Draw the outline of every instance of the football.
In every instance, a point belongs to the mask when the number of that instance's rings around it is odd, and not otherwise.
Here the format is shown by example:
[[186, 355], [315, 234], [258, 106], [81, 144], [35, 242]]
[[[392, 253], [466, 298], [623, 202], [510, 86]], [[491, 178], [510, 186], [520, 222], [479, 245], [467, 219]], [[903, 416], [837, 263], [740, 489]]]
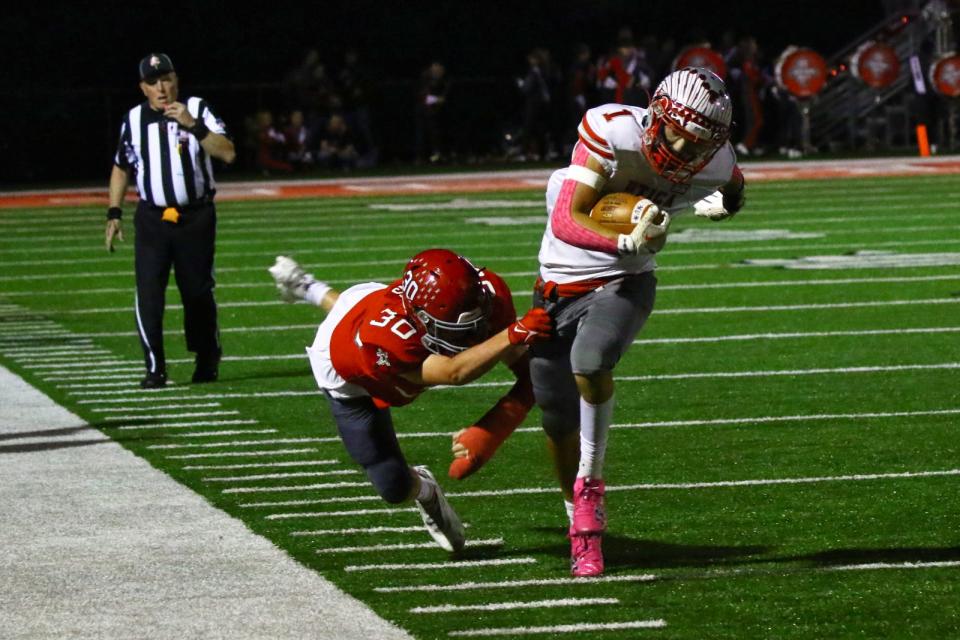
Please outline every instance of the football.
[[634, 207], [642, 197], [623, 192], [604, 195], [595, 205], [589, 214], [592, 219], [620, 233], [629, 234], [635, 226], [639, 218], [640, 211], [634, 217]]
[[[619, 233], [630, 233], [640, 220], [640, 217], [648, 207], [637, 208], [637, 202], [644, 199], [643, 196], [636, 196], [631, 193], [610, 193], [600, 198], [590, 211], [590, 217], [606, 227], [610, 228]], [[658, 225], [664, 218], [661, 214], [653, 222]], [[648, 199], [647, 204], [652, 204]]]

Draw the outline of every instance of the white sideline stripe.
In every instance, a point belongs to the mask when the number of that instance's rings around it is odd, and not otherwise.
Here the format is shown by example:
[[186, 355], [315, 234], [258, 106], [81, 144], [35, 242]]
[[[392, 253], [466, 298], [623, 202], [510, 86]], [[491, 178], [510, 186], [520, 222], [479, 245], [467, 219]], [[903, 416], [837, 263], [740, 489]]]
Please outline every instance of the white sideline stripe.
[[[805, 369], [787, 370], [779, 370], [696, 372], [680, 374], [659, 374], [639, 376], [615, 376], [615, 382], [639, 382], [683, 379], [732, 378], [778, 376], [791, 376], [833, 374], [871, 373], [884, 372], [928, 370], [948, 370], [960, 368], [960, 362], [929, 364], [876, 366]], [[471, 383], [460, 387], [440, 385], [432, 388], [435, 390], [448, 390], [458, 388], [510, 387], [514, 383], [509, 381], [496, 381], [483, 383]], [[405, 437], [424, 437], [409, 432]]]
[[140, 415], [126, 415], [108, 416], [103, 418], [104, 421], [119, 421], [142, 420], [168, 419], [173, 418], [202, 417], [234, 415], [238, 415], [241, 413], [236, 410], [222, 410], [218, 411], [158, 414]]
[[432, 584], [389, 587], [375, 587], [373, 591], [381, 593], [408, 592], [433, 592], [511, 588], [534, 586], [551, 586], [555, 585], [572, 586], [587, 586], [599, 583], [639, 582], [649, 582], [659, 579], [655, 574], [639, 574], [637, 575], [623, 575], [601, 576], [588, 579], [568, 577], [562, 578], [531, 579], [523, 580], [508, 580], [493, 582], [459, 582], [452, 584]]
[[[308, 329], [315, 330], [320, 322], [307, 324], [266, 326], [258, 327], [220, 327], [220, 333], [231, 333], [268, 332]], [[135, 331], [107, 331], [105, 332], [86, 332], [75, 334], [90, 337], [125, 337], [138, 335]], [[182, 333], [180, 332], [170, 331], [171, 334]], [[228, 356], [224, 360], [228, 358], [240, 358]]]
[[148, 412], [160, 410], [177, 409], [214, 408], [222, 406], [219, 402], [207, 402], [187, 405], [176, 403], [178, 404], [163, 405], [144, 407], [133, 406], [129, 407], [112, 407], [100, 408], [96, 407], [90, 408], [90, 411], [100, 413], [110, 413], [127, 412], [131, 413], [138, 412]]
[[[202, 394], [197, 395], [193, 394], [179, 398], [161, 397], [152, 399], [152, 401], [186, 400], [202, 400], [236, 398], [288, 397], [314, 396], [323, 395], [319, 389], [307, 391], [288, 391], [266, 392], [240, 393]], [[77, 401], [78, 404], [88, 404], [95, 403], [104, 404], [130, 402], [129, 398], [98, 399], [82, 399]], [[136, 399], [141, 403], [151, 401], [149, 397], [142, 397]], [[160, 390], [145, 390], [149, 392], [154, 392]], [[186, 389], [181, 388], [178, 390], [186, 392]]]
[[236, 440], [230, 441], [199, 444], [173, 444], [151, 445], [146, 448], [151, 449], [174, 449], [187, 448], [216, 447], [237, 446], [241, 447], [250, 446], [256, 446], [266, 444], [299, 444], [321, 442], [326, 442], [330, 439], [322, 438], [280, 438], [282, 439], [249, 440]]
[[110, 427], [119, 430], [144, 430], [174, 428], [172, 429], [199, 427], [221, 426], [242, 425], [249, 425], [258, 424], [258, 420], [254, 419], [240, 419], [236, 420], [204, 421], [187, 422], [137, 425], [127, 425], [114, 427]]
[[338, 475], [356, 475], [360, 471], [353, 469], [340, 469], [334, 470], [311, 472], [300, 472], [250, 475], [246, 476], [220, 477], [210, 477], [200, 479], [204, 482], [239, 482], [256, 480], [275, 479], [303, 477], [320, 477]]
[[853, 330], [833, 331], [744, 334], [704, 337], [688, 337], [649, 339], [636, 339], [632, 344], [674, 344], [764, 340], [803, 338], [822, 337], [840, 337], [886, 335], [901, 335], [951, 333], [960, 332], [960, 327], [932, 327], [928, 328], [910, 328], [867, 330]]
[[[917, 282], [947, 281], [960, 280], [960, 274], [944, 274], [940, 275], [923, 276], [842, 278], [836, 279], [766, 281], [745, 281], [726, 283], [701, 283], [666, 285], [657, 286], [659, 291], [741, 288], [752, 288], [794, 286], [831, 286], [852, 284], [894, 283]], [[221, 333], [228, 332], [306, 329], [315, 328], [316, 324], [282, 325], [276, 327], [234, 328], [220, 328]], [[135, 331], [115, 332], [84, 332], [75, 334], [86, 339], [94, 337], [118, 337], [136, 335]], [[106, 289], [77, 289], [72, 294], [81, 295], [127, 292], [130, 288], [110, 288]], [[218, 289], [265, 287], [263, 282], [244, 283], [235, 283], [217, 284]], [[533, 271], [498, 273], [504, 277], [512, 277], [535, 276], [539, 272]], [[373, 275], [371, 281], [393, 280], [393, 276], [380, 278]], [[49, 292], [37, 291], [32, 295], [42, 295]], [[522, 294], [522, 290], [518, 290], [514, 295]]]
[[[324, 548], [315, 550], [315, 554], [360, 553], [386, 551], [422, 549], [433, 549], [438, 545], [434, 542], [426, 542], [422, 543], [408, 543], [382, 544], [363, 546], [349, 546]], [[466, 548], [487, 547], [498, 547], [502, 546], [504, 542], [503, 538], [490, 538], [492, 539], [469, 540], [465, 543]]]
[[688, 314], [736, 313], [747, 312], [786, 311], [849, 308], [862, 308], [892, 306], [956, 304], [960, 303], [960, 298], [930, 298], [926, 299], [908, 300], [867, 301], [836, 303], [822, 303], [791, 305], [777, 305], [755, 306], [680, 308], [654, 310], [653, 314], [669, 315]]
[[[289, 536], [300, 537], [308, 537], [334, 535], [368, 534], [389, 533], [402, 533], [423, 532], [425, 528], [421, 525], [413, 526], [401, 526], [395, 527], [381, 526], [360, 528], [326, 529], [303, 531], [295, 531], [290, 533]], [[464, 527], [470, 526], [465, 522]]]
[[4, 349], [4, 353], [18, 362], [24, 360], [41, 362], [54, 361], [59, 361], [71, 359], [76, 361], [79, 357], [98, 356], [106, 356], [115, 357], [115, 354], [104, 348], [92, 345], [80, 347], [39, 352], [33, 352], [23, 349], [18, 349], [16, 354]]
[[828, 482], [865, 481], [883, 479], [899, 479], [956, 476], [960, 475], [960, 469], [951, 469], [938, 471], [912, 472], [870, 474], [858, 474], [842, 476], [828, 476], [799, 478], [765, 479], [730, 481], [687, 483], [639, 484], [618, 486], [608, 490], [617, 491], [647, 490], [660, 489], [687, 489], [759, 486], [765, 485], [806, 484]]
[[[930, 298], [913, 300], [878, 300], [836, 303], [822, 303], [790, 305], [744, 306], [718, 307], [672, 308], [664, 309], [654, 309], [653, 314], [671, 315], [676, 314], [707, 313], [725, 313], [771, 311], [849, 308], [929, 304], [955, 304], [960, 303], [960, 299], [950, 298]], [[107, 308], [98, 307], [90, 309], [78, 309], [56, 312], [58, 313], [83, 314], [123, 312], [129, 312], [129, 307]], [[275, 306], [279, 307], [282, 303], [273, 300], [267, 301], [224, 303], [217, 304], [220, 308], [262, 306]], [[700, 268], [699, 265], [685, 265], [673, 267], [663, 267], [670, 270], [692, 268]], [[528, 290], [525, 295], [533, 295]], [[518, 292], [514, 295], [520, 295], [524, 292]]]
[[478, 637], [487, 636], [577, 633], [592, 631], [604, 631], [634, 629], [645, 629], [664, 628], [668, 624], [662, 619], [651, 620], [603, 623], [581, 623], [549, 626], [493, 628], [453, 631], [447, 632], [450, 637]]
[[59, 363], [23, 364], [24, 368], [33, 370], [56, 369], [85, 368], [89, 368], [93, 365], [99, 366], [122, 365], [128, 365], [133, 364], [129, 361], [125, 361], [112, 359], [90, 359], [92, 360], [76, 361], [72, 360]]
[[823, 571], [847, 571], [870, 570], [882, 570], [891, 569], [895, 570], [908, 569], [949, 568], [960, 567], [960, 561], [931, 561], [927, 562], [880, 563], [871, 563], [848, 565], [842, 565], [822, 568]]
[[592, 598], [567, 598], [530, 601], [519, 601], [469, 605], [457, 605], [449, 604], [415, 607], [408, 609], [410, 613], [420, 614], [437, 613], [446, 613], [472, 611], [492, 611], [545, 608], [614, 604], [619, 604], [620, 600], [616, 598], [600, 597]]
[[[161, 396], [153, 397], [146, 395], [136, 398], [103, 398], [81, 399], [76, 401], [77, 404], [96, 404], [100, 405], [129, 403], [134, 401], [145, 404], [153, 402], [190, 402], [199, 399], [203, 399], [203, 396], [189, 395], [189, 389], [181, 387], [177, 390], [188, 395], [176, 396], [165, 395]], [[154, 390], [144, 390], [149, 392]]]
[[316, 449], [307, 448], [302, 449], [288, 449], [234, 452], [195, 453], [189, 454], [165, 455], [165, 459], [195, 459], [208, 458], [231, 457], [265, 457], [285, 455], [293, 455], [307, 453], [315, 453]]
[[[400, 508], [384, 508], [332, 511], [305, 513], [283, 513], [264, 516], [264, 519], [271, 520], [303, 518], [313, 518], [344, 517], [360, 515], [391, 515], [401, 513], [408, 513], [417, 512], [417, 507], [402, 507]], [[241, 508], [258, 508], [258, 503], [242, 503], [238, 505]], [[423, 530], [423, 526], [417, 526], [417, 530]]]
[[393, 571], [411, 570], [415, 571], [445, 569], [460, 569], [497, 566], [528, 564], [535, 564], [536, 560], [532, 557], [479, 560], [469, 561], [451, 561], [427, 563], [398, 563], [355, 565], [348, 565], [344, 567], [344, 572], [374, 571], [378, 570]]
[[274, 501], [270, 501], [250, 503], [241, 503], [237, 506], [241, 508], [292, 506], [319, 505], [319, 504], [365, 502], [377, 502], [383, 500], [377, 495], [365, 495], [363, 496], [341, 497]]
[[111, 396], [137, 394], [159, 394], [169, 392], [174, 392], [185, 391], [181, 388], [173, 381], [168, 381], [167, 386], [162, 388], [150, 389], [142, 389], [138, 386], [134, 388], [128, 389], [101, 391], [69, 391], [67, 395], [76, 396]]
[[237, 435], [262, 434], [276, 434], [279, 430], [270, 428], [272, 429], [240, 430], [222, 430], [203, 432], [180, 433], [170, 437], [185, 438], [218, 436]]
[[[851, 475], [770, 479], [758, 479], [685, 483], [651, 483], [627, 485], [607, 485], [607, 492], [659, 490], [699, 489], [821, 483], [826, 482], [842, 482], [896, 479], [928, 478], [960, 475], [960, 469], [945, 470]], [[559, 490], [555, 487], [518, 487], [509, 489], [448, 492], [447, 497], [466, 498], [481, 498], [518, 495], [556, 494]], [[379, 496], [354, 496], [298, 501], [277, 502], [271, 503], [267, 502], [257, 504], [262, 507], [281, 506], [291, 506], [305, 504], [338, 503], [379, 500]]]
[[18, 347], [10, 349], [4, 348], [4, 354], [14, 358], [25, 357], [73, 355], [80, 354], [88, 354], [96, 352], [108, 352], [104, 349], [93, 345], [90, 339], [87, 339], [83, 342], [78, 342], [72, 345]]
[[[118, 380], [138, 381], [138, 377], [134, 373], [142, 371], [142, 367], [135, 369], [131, 368], [129, 371], [122, 373], [114, 373], [90, 375], [53, 375], [39, 374], [42, 379], [49, 382], [84, 380]], [[113, 373], [121, 369], [112, 369]], [[92, 367], [89, 371], [95, 371]]]
[[325, 483], [302, 485], [270, 487], [266, 486], [256, 487], [238, 487], [221, 490], [221, 493], [226, 494], [268, 493], [294, 491], [347, 488], [369, 487], [369, 482], [334, 482], [332, 483]]
[[62, 344], [54, 345], [41, 345], [26, 347], [19, 347], [7, 350], [7, 353], [27, 352], [34, 353], [41, 353], [51, 351], [62, 351], [72, 346], [83, 348], [87, 348], [92, 344], [92, 340], [88, 338], [78, 338]]
[[139, 390], [139, 381], [126, 375], [123, 380], [108, 382], [91, 383], [91, 382], [86, 383], [56, 384], [55, 387], [59, 389], [102, 389], [130, 387], [137, 387]]
[[272, 468], [306, 466], [329, 465], [340, 463], [335, 459], [328, 459], [326, 460], [290, 461], [282, 462], [253, 463], [220, 465], [191, 465], [183, 466], [182, 469], [187, 470], [231, 470], [242, 469], [265, 468]]
[[[614, 424], [611, 428], [645, 428], [678, 427], [735, 424], [749, 424], [806, 421], [841, 420], [853, 420], [948, 415], [955, 415], [960, 414], [960, 409], [941, 409], [914, 411], [816, 414], [805, 414], [774, 416], [764, 416], [741, 418], [729, 418], [667, 421]], [[541, 432], [541, 428], [524, 428], [517, 431]], [[435, 433], [437, 436], [450, 434]]]

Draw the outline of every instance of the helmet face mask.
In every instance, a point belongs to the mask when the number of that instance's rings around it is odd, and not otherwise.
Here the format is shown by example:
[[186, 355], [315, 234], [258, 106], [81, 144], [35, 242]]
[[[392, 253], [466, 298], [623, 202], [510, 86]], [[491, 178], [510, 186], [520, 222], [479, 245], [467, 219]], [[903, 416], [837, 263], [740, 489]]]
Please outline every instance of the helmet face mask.
[[658, 174], [674, 183], [686, 183], [708, 163], [729, 138], [732, 115], [732, 105], [722, 81], [713, 73], [705, 69], [689, 67], [672, 73], [660, 83], [652, 99], [649, 111], [650, 122], [644, 132], [642, 150], [648, 161]]
[[476, 268], [465, 259], [450, 251], [439, 249], [430, 249], [414, 256], [407, 265], [401, 287], [401, 297], [405, 311], [420, 335], [423, 346], [432, 353], [448, 356], [454, 355], [486, 339], [488, 334], [489, 296]]

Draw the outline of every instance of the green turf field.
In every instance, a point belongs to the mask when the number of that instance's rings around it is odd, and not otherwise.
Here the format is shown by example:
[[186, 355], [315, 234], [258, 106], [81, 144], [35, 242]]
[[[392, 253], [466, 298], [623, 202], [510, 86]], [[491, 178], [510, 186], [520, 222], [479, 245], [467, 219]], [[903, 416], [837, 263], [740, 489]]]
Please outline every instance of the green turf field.
[[451, 433], [480, 416], [510, 386], [511, 374], [502, 367], [468, 388], [433, 390], [393, 416], [410, 462], [431, 466], [466, 523], [470, 547], [454, 559], [432, 544], [414, 510], [382, 504], [344, 454], [303, 352], [322, 316], [314, 307], [278, 303], [267, 269], [277, 254], [291, 255], [333, 286], [395, 279], [409, 256], [432, 245], [453, 249], [507, 277], [520, 313], [528, 306], [544, 218], [541, 192], [219, 203], [218, 288], [225, 359], [217, 384], [190, 386], [191, 361], [183, 346], [179, 300], [171, 281], [166, 344], [173, 386], [150, 393], [138, 389], [143, 364], [133, 316], [132, 215], [124, 221], [129, 238], [113, 256], [103, 250], [101, 207], [0, 211], [0, 363], [296, 557], [419, 638], [494, 636], [613, 638], [948, 638], [960, 630], [960, 383], [960, 176], [751, 184], [746, 210], [727, 223], [680, 217], [660, 261], [657, 309], [618, 369], [617, 406], [607, 459], [609, 530], [604, 542], [608, 570], [603, 580], [570, 580], [562, 503], [552, 477], [536, 410], [483, 472], [460, 483], [445, 478]]

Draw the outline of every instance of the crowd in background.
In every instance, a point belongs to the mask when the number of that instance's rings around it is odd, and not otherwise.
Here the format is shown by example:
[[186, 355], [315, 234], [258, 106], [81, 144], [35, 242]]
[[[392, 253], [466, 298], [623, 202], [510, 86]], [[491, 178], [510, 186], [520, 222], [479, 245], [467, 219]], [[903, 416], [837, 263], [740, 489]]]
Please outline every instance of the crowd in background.
[[[803, 155], [800, 109], [796, 100], [776, 85], [773, 68], [777, 52], [765, 52], [753, 36], [725, 32], [718, 42], [692, 31], [686, 43], [650, 34], [638, 37], [627, 27], [609, 35], [612, 46], [599, 52], [585, 43], [575, 43], [559, 57], [544, 47], [531, 48], [510, 83], [511, 108], [497, 114], [500, 131], [488, 131], [487, 143], [478, 145], [476, 135], [464, 143], [465, 123], [477, 114], [465, 111], [466, 102], [479, 98], [483, 88], [458, 86], [457, 99], [451, 99], [451, 81], [444, 61], [432, 60], [419, 72], [413, 89], [408, 82], [402, 92], [390, 87], [391, 110], [399, 100], [408, 101], [412, 118], [396, 161], [433, 164], [476, 158], [511, 161], [551, 161], [569, 155], [576, 138], [576, 128], [586, 109], [610, 102], [645, 106], [659, 81], [675, 68], [678, 55], [692, 47], [706, 47], [721, 55], [726, 67], [725, 79], [735, 107], [732, 141], [741, 157], [775, 154], [792, 158]], [[248, 163], [266, 175], [281, 175], [315, 167], [334, 171], [374, 167], [383, 157], [377, 137], [376, 100], [383, 89], [377, 75], [366, 71], [357, 50], [346, 51], [337, 69], [327, 65], [316, 50], [308, 51], [301, 64], [286, 73], [282, 83], [282, 106], [273, 112], [265, 109], [247, 118], [245, 145]], [[485, 147], [464, 151], [465, 143]]]

